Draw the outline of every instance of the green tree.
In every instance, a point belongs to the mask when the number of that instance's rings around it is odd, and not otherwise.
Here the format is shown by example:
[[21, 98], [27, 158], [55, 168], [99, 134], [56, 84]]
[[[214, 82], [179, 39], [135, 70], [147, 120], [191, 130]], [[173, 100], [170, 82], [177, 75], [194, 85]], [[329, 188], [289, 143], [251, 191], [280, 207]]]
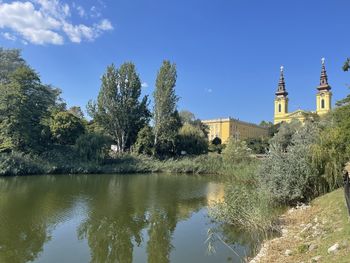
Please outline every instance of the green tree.
[[26, 67], [27, 65], [25, 61], [21, 56], [21, 53], [19, 49], [5, 49], [0, 47], [0, 83], [4, 83], [9, 81], [10, 76], [14, 71], [20, 67]]
[[188, 154], [192, 155], [196, 155], [206, 153], [208, 152], [208, 141], [206, 136], [202, 130], [198, 127], [188, 123], [186, 123], [181, 127], [179, 131], [177, 147], [179, 153], [180, 152], [184, 151]]
[[193, 123], [196, 119], [195, 115], [191, 112], [187, 110], [181, 110], [179, 113], [180, 118], [182, 123], [184, 124], [188, 123], [189, 124], [193, 124]]
[[75, 116], [81, 119], [84, 119], [84, 114], [82, 110], [81, 111], [81, 107], [77, 106], [72, 106], [74, 107], [69, 108], [68, 112], [69, 112]]
[[111, 138], [107, 136], [97, 133], [87, 133], [82, 135], [76, 140], [75, 145], [76, 146], [74, 146], [78, 154], [82, 160], [87, 161], [91, 161], [100, 162], [105, 159], [108, 155], [108, 152], [110, 148], [111, 142]]
[[56, 105], [56, 101], [59, 95], [59, 91], [41, 83], [39, 76], [33, 70], [26, 66], [15, 68], [15, 71], [9, 74], [6, 82], [0, 83], [0, 151], [8, 151], [17, 150], [21, 151], [38, 150], [42, 149], [47, 143], [43, 134], [46, 129], [43, 120], [49, 117], [50, 113], [50, 109]]
[[136, 142], [134, 145], [134, 151], [139, 154], [141, 154], [152, 155], [154, 150], [154, 135], [151, 127], [147, 125], [139, 131]]
[[178, 98], [175, 92], [175, 88], [177, 76], [176, 68], [175, 64], [172, 64], [168, 61], [164, 61], [158, 73], [156, 81], [156, 88], [154, 94], [154, 127], [155, 141], [156, 153], [159, 155], [175, 154], [175, 144], [178, 131], [181, 125], [181, 121], [177, 109]]
[[82, 120], [69, 112], [59, 112], [53, 116], [53, 118], [50, 124], [50, 128], [54, 141], [60, 144], [65, 145], [73, 145], [79, 136], [85, 132], [85, 128]]
[[148, 123], [150, 116], [149, 110], [147, 109], [148, 103], [147, 95], [140, 100], [141, 92], [141, 84], [140, 79], [136, 71], [134, 64], [130, 63], [124, 63], [118, 70], [114, 65], [108, 66], [105, 74], [103, 75], [101, 88], [98, 96], [97, 103], [89, 101], [88, 109], [89, 113], [100, 126], [110, 135], [111, 135], [117, 147], [118, 152], [123, 152], [135, 143], [138, 132]]

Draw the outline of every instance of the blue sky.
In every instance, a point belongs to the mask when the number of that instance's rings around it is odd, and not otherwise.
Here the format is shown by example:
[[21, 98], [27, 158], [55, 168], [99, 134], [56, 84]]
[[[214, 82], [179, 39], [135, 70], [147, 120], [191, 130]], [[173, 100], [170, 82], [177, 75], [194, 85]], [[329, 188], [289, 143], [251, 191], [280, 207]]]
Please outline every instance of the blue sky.
[[284, 0], [219, 0], [215, 1], [197, 0], [113, 0], [83, 1], [43, 0], [0, 1], [0, 46], [8, 48], [21, 48], [25, 59], [39, 72], [43, 81], [62, 89], [64, 98], [70, 106], [79, 105], [84, 109], [89, 99], [96, 98], [100, 85], [100, 77], [111, 62], [119, 65], [126, 61], [134, 62], [145, 86], [143, 92], [152, 95], [157, 72], [163, 60], [168, 59], [177, 64], [178, 74], [177, 93], [180, 97], [179, 109], [188, 109], [203, 119], [229, 116], [252, 122], [273, 119], [273, 102], [279, 76], [279, 67], [284, 64], [286, 83], [290, 101], [290, 110], [300, 109], [315, 110], [315, 95], [320, 76], [321, 58], [325, 56], [327, 71], [334, 96], [333, 103], [347, 95], [350, 73], [343, 73], [341, 68], [346, 57], [350, 55], [349, 15], [350, 1], [346, 0]]

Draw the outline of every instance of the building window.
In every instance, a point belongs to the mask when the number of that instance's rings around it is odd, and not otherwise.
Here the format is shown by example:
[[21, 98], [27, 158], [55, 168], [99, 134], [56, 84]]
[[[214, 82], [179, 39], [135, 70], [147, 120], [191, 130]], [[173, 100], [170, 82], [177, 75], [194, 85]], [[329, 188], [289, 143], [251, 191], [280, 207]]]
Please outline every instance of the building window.
[[325, 107], [325, 102], [323, 98], [321, 101], [321, 108], [324, 109]]
[[281, 112], [281, 104], [279, 104], [278, 107], [278, 112]]

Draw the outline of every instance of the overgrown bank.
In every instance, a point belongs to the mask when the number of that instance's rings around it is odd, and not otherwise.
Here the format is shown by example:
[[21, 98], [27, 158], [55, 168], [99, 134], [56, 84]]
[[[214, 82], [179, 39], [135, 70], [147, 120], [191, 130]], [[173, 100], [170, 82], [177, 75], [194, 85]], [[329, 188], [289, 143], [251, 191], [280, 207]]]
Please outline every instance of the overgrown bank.
[[281, 217], [282, 225], [282, 236], [265, 242], [261, 251], [252, 263], [268, 263], [279, 262], [283, 263], [306, 262], [314, 262], [345, 263], [349, 262], [350, 246], [350, 228], [349, 219], [342, 189], [331, 192], [312, 201], [310, 206], [302, 206], [298, 209], [290, 209]]
[[64, 153], [47, 154], [44, 158], [37, 155], [24, 154], [22, 153], [0, 154], [0, 176], [52, 174], [91, 174], [114, 173], [122, 174], [131, 173], [154, 173], [158, 172], [171, 173], [206, 174], [229, 175], [244, 178], [252, 177], [255, 173], [259, 162], [258, 160], [253, 160], [249, 162], [239, 163], [226, 163], [221, 155], [215, 153], [198, 156], [161, 160], [148, 156], [127, 154], [111, 159], [107, 159], [102, 162], [84, 161], [75, 156], [74, 152]]

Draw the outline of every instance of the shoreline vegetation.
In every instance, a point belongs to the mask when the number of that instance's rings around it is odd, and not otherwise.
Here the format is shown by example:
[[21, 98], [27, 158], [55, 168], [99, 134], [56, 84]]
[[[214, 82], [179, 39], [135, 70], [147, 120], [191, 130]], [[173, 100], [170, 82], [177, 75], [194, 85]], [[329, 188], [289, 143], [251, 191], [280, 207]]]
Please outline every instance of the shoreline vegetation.
[[261, 250], [254, 258], [249, 261], [251, 263], [267, 263], [282, 262], [286, 263], [303, 262], [318, 262], [341, 263], [349, 262], [350, 244], [350, 229], [349, 218], [344, 198], [343, 189], [338, 189], [315, 199], [308, 205], [304, 205], [287, 210], [280, 218], [281, 224], [281, 236], [279, 237], [264, 241]]
[[42, 157], [34, 155], [19, 153], [14, 152], [10, 154], [0, 154], [0, 176], [42, 175], [49, 174], [114, 174], [149, 173], [164, 173], [185, 174], [208, 175], [229, 175], [237, 179], [244, 178], [248, 176], [237, 176], [231, 171], [236, 171], [237, 175], [248, 174], [254, 174], [260, 160], [253, 160], [248, 163], [226, 164], [223, 160], [222, 156], [216, 153], [204, 155], [188, 157], [174, 158], [162, 160], [149, 156], [142, 155], [124, 154], [113, 159], [105, 159], [102, 163], [90, 161], [81, 161], [79, 158], [75, 159], [73, 154], [69, 155], [69, 159], [65, 154], [56, 153], [52, 159], [48, 159], [46, 155]]

